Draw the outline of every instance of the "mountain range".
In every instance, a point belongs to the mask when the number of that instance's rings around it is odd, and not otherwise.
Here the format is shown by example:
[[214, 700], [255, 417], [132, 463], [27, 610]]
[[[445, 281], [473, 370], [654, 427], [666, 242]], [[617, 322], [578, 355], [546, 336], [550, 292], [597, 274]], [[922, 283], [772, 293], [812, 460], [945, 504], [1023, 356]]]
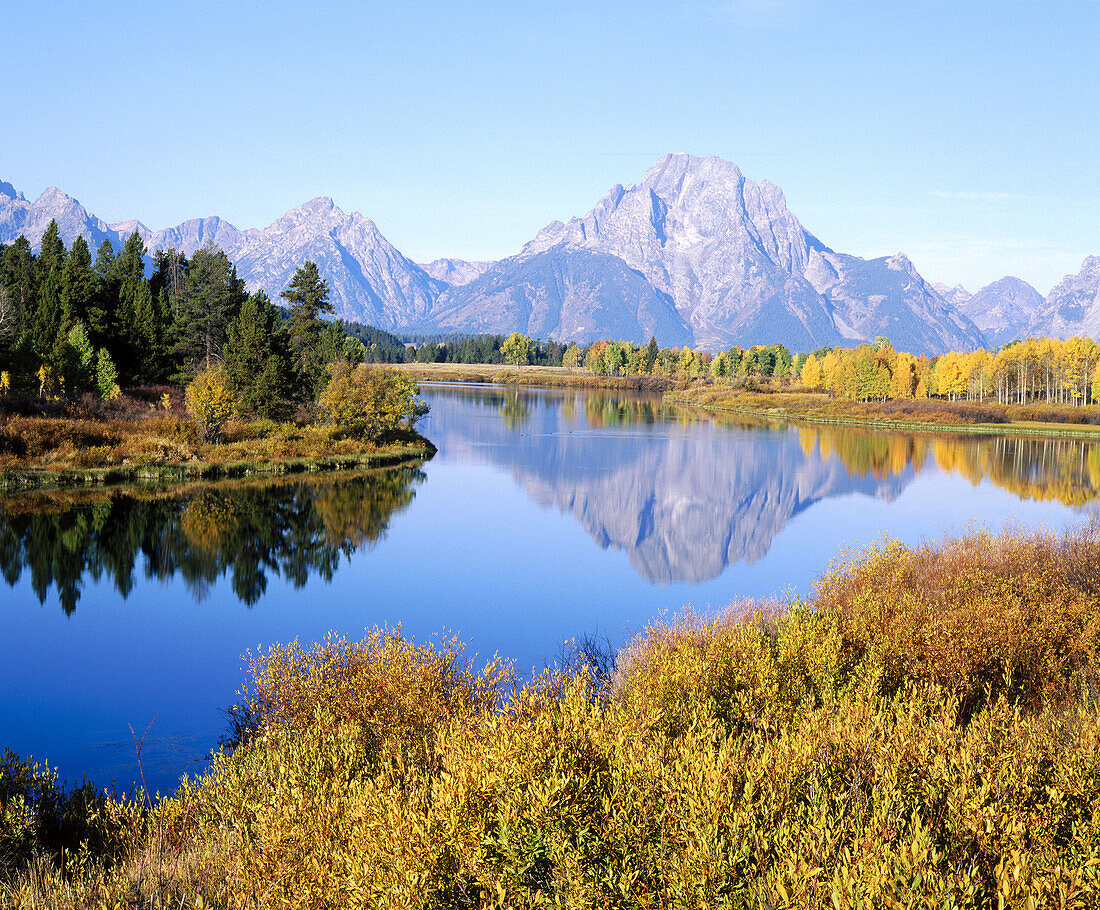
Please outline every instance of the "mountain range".
[[975, 292], [928, 283], [904, 254], [868, 259], [833, 250], [803, 227], [774, 183], [748, 180], [735, 165], [720, 158], [673, 154], [660, 158], [635, 185], [616, 185], [583, 217], [549, 223], [514, 255], [497, 262], [440, 259], [421, 265], [407, 258], [363, 214], [342, 212], [329, 197], [318, 197], [288, 212], [265, 228], [241, 230], [218, 216], [195, 219], [155, 232], [137, 220], [106, 224], [60, 190], [50, 187], [32, 202], [10, 184], [0, 181], [0, 245], [24, 234], [36, 246], [52, 218], [68, 243], [80, 233], [94, 246], [108, 238], [118, 247], [135, 230], [149, 249], [175, 247], [189, 254], [210, 241], [226, 251], [250, 289], [263, 288], [275, 299], [302, 261], [314, 260], [329, 283], [338, 316], [397, 332], [521, 332], [536, 337], [585, 342], [604, 337], [644, 342], [653, 334], [662, 345], [690, 345], [711, 350], [781, 341], [794, 351], [888, 337], [898, 349], [931, 354], [999, 344], [1027, 334], [1100, 337], [1100, 257], [1088, 257], [1078, 275], [1066, 277], [1046, 298], [1022, 280], [1008, 276]]

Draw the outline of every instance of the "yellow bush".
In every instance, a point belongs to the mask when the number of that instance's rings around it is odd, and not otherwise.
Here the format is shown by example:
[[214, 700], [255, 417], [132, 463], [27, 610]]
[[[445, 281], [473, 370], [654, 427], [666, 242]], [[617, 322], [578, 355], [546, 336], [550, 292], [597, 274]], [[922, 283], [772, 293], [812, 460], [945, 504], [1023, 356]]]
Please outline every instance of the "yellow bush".
[[185, 403], [187, 411], [194, 421], [203, 440], [207, 442], [219, 442], [224, 427], [236, 413], [237, 407], [236, 401], [223, 368], [203, 370], [187, 386], [185, 392]]
[[405, 374], [396, 370], [381, 368], [370, 368], [365, 365], [354, 367], [342, 360], [332, 367], [331, 379], [317, 401], [320, 420], [333, 427], [339, 435], [364, 438], [377, 441], [400, 430], [411, 430], [418, 419], [427, 413], [427, 405], [418, 398], [419, 390], [415, 382]]

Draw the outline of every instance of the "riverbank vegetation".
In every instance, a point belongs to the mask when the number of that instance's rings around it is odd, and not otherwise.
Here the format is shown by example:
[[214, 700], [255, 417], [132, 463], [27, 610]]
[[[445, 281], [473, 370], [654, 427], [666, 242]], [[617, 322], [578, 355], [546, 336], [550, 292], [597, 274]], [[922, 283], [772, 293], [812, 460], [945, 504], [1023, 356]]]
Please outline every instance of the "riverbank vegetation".
[[119, 255], [105, 239], [93, 264], [86, 242], [79, 236], [67, 251], [52, 221], [35, 255], [25, 237], [0, 250], [0, 489], [43, 484], [91, 483], [329, 469], [401, 454], [422, 458], [431, 448], [414, 430], [426, 410], [410, 377], [363, 365], [364, 345], [324, 318], [333, 314], [328, 287], [313, 262], [303, 263], [280, 296], [287, 307], [281, 312], [261, 290], [249, 295], [224, 252], [210, 244], [187, 257], [175, 250], [157, 250], [146, 278], [146, 251], [139, 234], [132, 234]]
[[543, 353], [533, 355], [540, 343], [513, 332], [513, 336], [480, 336], [465, 339], [460, 366], [453, 341], [403, 345], [403, 357], [392, 347], [385, 350], [419, 378], [522, 383], [552, 386], [637, 387], [672, 391], [670, 401], [704, 407], [777, 412], [828, 420], [909, 425], [932, 424], [951, 427], [1008, 424], [1051, 424], [1100, 425], [1100, 345], [1088, 338], [1034, 339], [1007, 344], [998, 351], [951, 352], [933, 357], [896, 351], [885, 337], [853, 348], [825, 347], [812, 352], [792, 354], [783, 344], [732, 347], [716, 354], [689, 348], [661, 348], [653, 338], [648, 345], [600, 340], [587, 345], [571, 344], [561, 352], [560, 367]]
[[217, 757], [208, 773], [157, 804], [61, 793], [48, 774], [9, 757], [0, 770], [0, 859], [4, 902], [17, 906], [218, 907], [673, 907], [677, 908], [1094, 907], [1100, 894], [1100, 533], [1093, 527], [1066, 534], [977, 533], [914, 549], [889, 540], [841, 558], [818, 582], [811, 600], [786, 606], [744, 603], [715, 616], [686, 615], [648, 628], [618, 654], [613, 667], [601, 659], [557, 667], [520, 686], [510, 668], [496, 663], [476, 672], [453, 639], [417, 645], [392, 630], [377, 630], [358, 643], [333, 638], [308, 648], [295, 643], [250, 656], [250, 680], [238, 709], [237, 744]]
[[701, 381], [671, 390], [665, 396], [669, 404], [779, 419], [799, 419], [822, 424], [879, 427], [886, 429], [945, 431], [983, 435], [1014, 434], [1089, 438], [1100, 434], [1100, 406], [1077, 407], [1039, 404], [1020, 405], [928, 399], [861, 401], [837, 398], [825, 393], [807, 391], [801, 387], [772, 384], [746, 385]]
[[648, 375], [619, 375], [614, 377], [598, 375], [585, 371], [560, 367], [527, 365], [443, 363], [410, 363], [393, 365], [393, 369], [404, 372], [419, 381], [454, 382], [533, 386], [544, 388], [613, 389], [661, 392], [675, 387], [676, 383], [667, 377]]

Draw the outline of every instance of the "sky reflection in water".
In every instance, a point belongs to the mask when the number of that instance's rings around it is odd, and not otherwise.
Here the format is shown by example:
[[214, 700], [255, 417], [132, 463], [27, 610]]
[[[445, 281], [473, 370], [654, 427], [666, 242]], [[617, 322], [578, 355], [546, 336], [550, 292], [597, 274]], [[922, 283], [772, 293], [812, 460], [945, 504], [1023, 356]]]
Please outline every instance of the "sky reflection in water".
[[151, 787], [168, 790], [181, 773], [195, 773], [216, 741], [242, 678], [241, 653], [279, 641], [315, 641], [331, 630], [356, 638], [371, 625], [389, 623], [420, 639], [446, 630], [461, 636], [482, 659], [497, 653], [513, 658], [523, 673], [554, 657], [563, 639], [600, 629], [616, 644], [652, 620], [688, 605], [717, 608], [733, 599], [810, 592], [812, 581], [845, 544], [866, 544], [885, 532], [914, 543], [981, 522], [996, 529], [1011, 521], [1060, 529], [1092, 512], [1100, 483], [1100, 453], [1095, 445], [1048, 439], [953, 439], [830, 428], [778, 427], [664, 410], [653, 397], [436, 385], [424, 388], [433, 410], [423, 429], [441, 451], [424, 467], [353, 477], [187, 487], [167, 493], [33, 495], [0, 500], [0, 602], [8, 658], [0, 667], [0, 745], [48, 760], [65, 776], [130, 786], [138, 773], [128, 724], [140, 734], [151, 721], [144, 766]]

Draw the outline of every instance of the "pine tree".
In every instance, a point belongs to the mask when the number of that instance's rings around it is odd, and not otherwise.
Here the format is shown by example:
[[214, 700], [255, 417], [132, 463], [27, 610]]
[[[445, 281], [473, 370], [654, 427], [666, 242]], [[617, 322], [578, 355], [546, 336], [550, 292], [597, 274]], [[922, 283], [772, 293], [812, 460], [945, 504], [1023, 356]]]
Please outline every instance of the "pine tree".
[[64, 354], [65, 340], [62, 330], [64, 315], [62, 300], [63, 272], [67, 252], [60, 236], [56, 220], [52, 220], [43, 236], [36, 269], [40, 278], [32, 326], [32, 347], [37, 357], [56, 371]]
[[111, 338], [115, 323], [118, 300], [118, 281], [115, 250], [109, 239], [104, 239], [98, 248], [93, 270], [96, 283], [94, 298], [88, 309], [88, 328], [93, 343], [100, 347]]
[[280, 295], [291, 305], [288, 323], [290, 349], [294, 367], [300, 375], [305, 396], [313, 400], [324, 385], [327, 377], [325, 368], [329, 360], [324, 348], [332, 346], [324, 344], [327, 323], [319, 317], [323, 314], [334, 315], [335, 311], [329, 299], [329, 286], [320, 276], [317, 265], [311, 261], [306, 261], [296, 272], [290, 284]]
[[96, 369], [96, 355], [85, 326], [82, 322], [76, 321], [65, 337], [64, 355], [61, 360], [61, 375], [63, 392], [69, 397], [75, 399], [94, 386]]
[[229, 328], [223, 356], [229, 384], [243, 410], [266, 416], [276, 416], [284, 412], [289, 385], [288, 336], [278, 310], [262, 290], [250, 296], [241, 309], [239, 316]]
[[62, 278], [63, 330], [70, 328], [77, 322], [86, 323], [89, 311], [94, 301], [96, 290], [96, 277], [93, 271], [90, 250], [85, 239], [79, 235], [74, 239], [70, 253], [64, 265]]
[[163, 354], [162, 337], [156, 306], [148, 282], [142, 282], [138, 289], [134, 303], [133, 339], [136, 345], [135, 379], [142, 383], [154, 382], [161, 378]]
[[0, 255], [0, 279], [6, 286], [16, 313], [16, 318], [21, 327], [25, 327], [32, 317], [36, 293], [36, 262], [26, 236], [20, 235], [10, 246], [6, 246]]
[[118, 284], [118, 294], [113, 323], [114, 338], [111, 345], [116, 353], [116, 362], [124, 383], [132, 383], [138, 378], [144, 353], [142, 349], [142, 339], [136, 324], [139, 300], [144, 290], [147, 294], [145, 274], [145, 245], [136, 231], [128, 237], [121, 254], [115, 262], [114, 271]]
[[200, 364], [207, 369], [212, 368], [221, 358], [229, 327], [237, 318], [243, 305], [248, 298], [243, 280], [237, 277], [236, 269], [222, 250], [211, 243], [194, 252], [191, 258], [182, 286], [174, 317], [175, 335], [174, 353], [178, 361], [182, 362], [184, 374], [194, 371]]

